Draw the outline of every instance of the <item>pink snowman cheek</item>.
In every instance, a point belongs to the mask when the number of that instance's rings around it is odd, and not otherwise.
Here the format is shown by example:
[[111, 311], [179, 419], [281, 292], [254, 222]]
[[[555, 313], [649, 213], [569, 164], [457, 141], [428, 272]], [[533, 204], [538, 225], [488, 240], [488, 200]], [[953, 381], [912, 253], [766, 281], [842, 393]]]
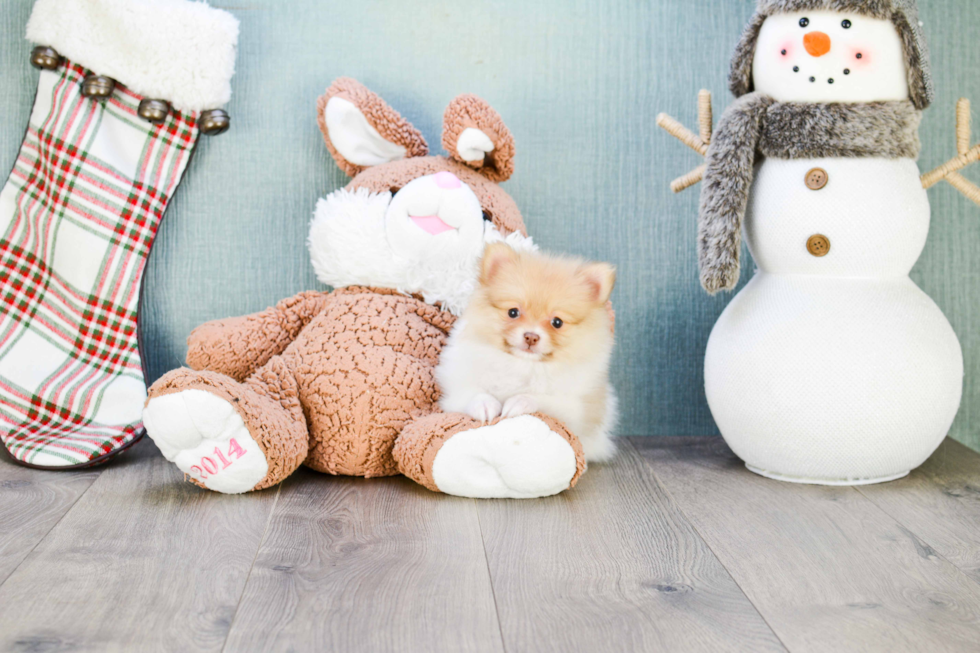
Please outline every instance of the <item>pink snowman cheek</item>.
[[859, 46], [851, 46], [848, 58], [851, 68], [860, 70], [869, 67], [873, 58], [869, 49]]
[[791, 60], [795, 53], [795, 48], [793, 43], [791, 40], [787, 40], [777, 48], [777, 60]]

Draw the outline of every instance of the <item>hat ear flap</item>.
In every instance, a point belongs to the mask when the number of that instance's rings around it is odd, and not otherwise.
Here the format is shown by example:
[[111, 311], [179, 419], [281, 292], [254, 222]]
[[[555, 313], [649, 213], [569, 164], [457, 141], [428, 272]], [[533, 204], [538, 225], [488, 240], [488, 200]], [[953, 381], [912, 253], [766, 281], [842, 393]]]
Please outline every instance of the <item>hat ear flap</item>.
[[377, 95], [352, 78], [338, 78], [317, 101], [317, 119], [327, 147], [340, 168], [353, 178], [366, 168], [405, 158], [425, 156], [428, 152], [428, 146], [421, 133]]
[[924, 110], [930, 106], [934, 98], [934, 88], [929, 59], [928, 47], [921, 29], [917, 21], [913, 24], [907, 14], [897, 10], [892, 18], [902, 42], [907, 71], [910, 99], [917, 110]]
[[513, 173], [515, 149], [513, 137], [500, 116], [486, 101], [472, 94], [464, 94], [455, 98], [446, 109], [444, 117], [442, 145], [452, 158], [477, 170], [494, 182], [506, 181]]
[[754, 91], [753, 78], [753, 61], [761, 28], [767, 16], [757, 12], [743, 32], [732, 59], [729, 77], [729, 88], [735, 97], [740, 97]]

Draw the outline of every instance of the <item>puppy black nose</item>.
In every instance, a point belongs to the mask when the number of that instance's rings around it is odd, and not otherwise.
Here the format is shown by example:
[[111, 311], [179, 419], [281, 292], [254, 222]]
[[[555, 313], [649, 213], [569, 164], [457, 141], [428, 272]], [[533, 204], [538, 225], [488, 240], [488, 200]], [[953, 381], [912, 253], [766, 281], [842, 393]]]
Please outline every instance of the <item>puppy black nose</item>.
[[531, 332], [525, 332], [523, 337], [525, 342], [529, 347], [533, 347], [535, 345], [540, 341], [540, 337], [538, 334]]

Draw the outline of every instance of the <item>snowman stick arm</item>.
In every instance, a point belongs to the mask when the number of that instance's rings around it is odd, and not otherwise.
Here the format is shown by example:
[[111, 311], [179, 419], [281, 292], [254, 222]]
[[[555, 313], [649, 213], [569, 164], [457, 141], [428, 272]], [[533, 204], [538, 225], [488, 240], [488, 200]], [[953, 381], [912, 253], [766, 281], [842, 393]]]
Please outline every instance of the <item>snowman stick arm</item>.
[[922, 176], [923, 187], [927, 189], [944, 180], [974, 203], [980, 205], [980, 188], [959, 174], [960, 170], [980, 160], [980, 144], [970, 149], [970, 143], [972, 139], [971, 128], [971, 101], [962, 97], [956, 104], [956, 144], [958, 156]]
[[[958, 154], [964, 154], [968, 152], [972, 140], [971, 127], [971, 101], [966, 98], [962, 98], [957, 102], [956, 111], [957, 116], [956, 121], [957, 148]], [[958, 172], [953, 172], [946, 177], [946, 181], [967, 198], [971, 201], [980, 206], [980, 188], [965, 178]]]
[[980, 206], [980, 187], [974, 184], [957, 172], [953, 172], [946, 177], [946, 181], [971, 201]]
[[706, 155], [708, 146], [700, 137], [685, 127], [679, 121], [664, 113], [657, 115], [656, 124], [693, 150], [703, 156]]
[[711, 99], [712, 99], [711, 92], [703, 89], [698, 93], [698, 109], [700, 137], [701, 141], [706, 144], [710, 144], [713, 130], [713, 113]]
[[980, 144], [965, 152], [956, 157], [939, 167], [922, 176], [922, 183], [924, 188], [930, 188], [946, 178], [952, 173], [956, 172], [980, 160]]
[[956, 112], [956, 122], [957, 152], [961, 155], [967, 153], [970, 147], [971, 139], [971, 104], [969, 99], [965, 98], [961, 98], [957, 103]]
[[672, 181], [670, 185], [671, 190], [675, 193], [679, 193], [693, 186], [702, 181], [707, 167], [706, 164], [698, 167], [686, 174]]
[[[706, 90], [701, 90], [698, 95], [698, 112], [699, 134], [695, 134], [669, 115], [662, 113], [657, 116], [656, 124], [696, 152], [706, 157], [713, 130], [713, 115], [711, 103], [711, 93]], [[702, 165], [676, 179], [669, 185], [674, 193], [679, 193], [697, 184], [703, 180], [706, 166]]]

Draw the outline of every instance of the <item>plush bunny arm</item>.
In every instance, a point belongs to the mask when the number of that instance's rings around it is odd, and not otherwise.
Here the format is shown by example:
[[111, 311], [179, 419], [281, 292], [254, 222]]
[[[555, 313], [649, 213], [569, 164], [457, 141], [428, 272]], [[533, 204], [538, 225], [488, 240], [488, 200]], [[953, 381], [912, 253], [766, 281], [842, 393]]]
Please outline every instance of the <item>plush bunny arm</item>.
[[240, 317], [212, 321], [195, 328], [188, 338], [187, 365], [195, 370], [207, 370], [220, 373], [242, 382], [274, 356], [281, 354], [307, 324], [325, 308], [330, 298], [330, 293], [308, 291], [281, 301], [274, 306], [260, 312]]
[[740, 272], [741, 230], [753, 176], [753, 170], [764, 111], [773, 101], [766, 96], [753, 93], [744, 96], [731, 105], [723, 115], [712, 138], [706, 157], [706, 169], [701, 193], [698, 232], [698, 250], [701, 284], [711, 294], [724, 290], [733, 290], [738, 281]]

